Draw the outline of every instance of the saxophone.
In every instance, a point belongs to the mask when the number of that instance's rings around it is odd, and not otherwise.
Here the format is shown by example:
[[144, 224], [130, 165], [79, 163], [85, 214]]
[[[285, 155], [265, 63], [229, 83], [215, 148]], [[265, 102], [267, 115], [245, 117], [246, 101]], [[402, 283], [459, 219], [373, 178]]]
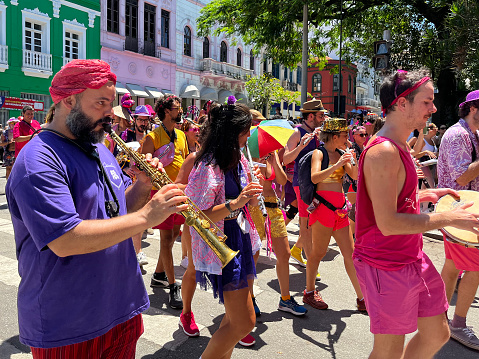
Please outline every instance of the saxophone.
[[[224, 242], [227, 237], [214, 222], [213, 222], [189, 199], [187, 199], [188, 209], [179, 213], [185, 218], [185, 223], [196, 230], [203, 240], [210, 248], [220, 260], [223, 268], [236, 256], [239, 251], [232, 251]], [[158, 189], [168, 184], [173, 183], [166, 173], [159, 170], [150, 165], [145, 159], [144, 155], [137, 152], [130, 148], [126, 144], [111, 128], [111, 123], [102, 123], [105, 130], [130, 159], [134, 161], [137, 167], [149, 177], [153, 185]]]

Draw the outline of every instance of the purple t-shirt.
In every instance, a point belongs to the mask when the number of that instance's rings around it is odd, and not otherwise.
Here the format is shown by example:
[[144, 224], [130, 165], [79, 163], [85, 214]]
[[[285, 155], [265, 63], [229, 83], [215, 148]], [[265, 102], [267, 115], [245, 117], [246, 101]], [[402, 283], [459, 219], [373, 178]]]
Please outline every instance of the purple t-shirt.
[[[138, 264], [131, 238], [98, 252], [61, 258], [48, 249], [47, 245], [76, 226], [84, 219], [109, 219], [105, 207], [105, 196], [112, 199], [95, 160], [69, 141], [51, 132], [42, 132], [29, 142], [29, 151], [21, 151], [7, 183], [6, 194], [14, 228], [19, 272], [21, 279], [18, 292], [18, 307], [20, 338], [21, 342], [32, 347], [50, 348], [82, 342], [104, 334], [115, 326], [135, 316], [149, 307], [149, 301]], [[96, 147], [120, 204], [120, 215], [126, 215], [125, 189], [131, 184], [130, 178], [124, 177], [115, 159], [105, 146], [100, 144]]]

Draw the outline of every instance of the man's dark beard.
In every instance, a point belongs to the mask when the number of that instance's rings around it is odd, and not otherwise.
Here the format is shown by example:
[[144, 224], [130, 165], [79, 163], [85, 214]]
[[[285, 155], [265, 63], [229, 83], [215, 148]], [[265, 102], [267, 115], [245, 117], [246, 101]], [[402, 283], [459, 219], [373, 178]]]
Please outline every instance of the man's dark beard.
[[145, 125], [139, 125], [135, 128], [137, 128], [138, 132], [143, 133], [147, 130], [147, 126]]
[[83, 112], [78, 103], [71, 111], [66, 120], [66, 125], [72, 134], [78, 141], [83, 142], [93, 143], [93, 144], [102, 142], [104, 139], [104, 130], [94, 131], [95, 128], [100, 124], [104, 122], [108, 122], [107, 120], [101, 119], [95, 122], [93, 118], [87, 115]]
[[174, 119], [176, 123], [180, 123], [182, 120], [182, 115], [180, 112], [177, 117], [177, 118]]

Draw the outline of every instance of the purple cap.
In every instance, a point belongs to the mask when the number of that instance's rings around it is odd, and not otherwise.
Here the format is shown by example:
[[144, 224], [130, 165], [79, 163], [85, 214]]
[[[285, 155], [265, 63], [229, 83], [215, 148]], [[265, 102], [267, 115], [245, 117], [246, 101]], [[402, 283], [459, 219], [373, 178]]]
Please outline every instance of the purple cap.
[[134, 115], [135, 117], [140, 116], [144, 116], [151, 117], [150, 112], [147, 107], [143, 105], [140, 105], [136, 107]]
[[463, 107], [465, 103], [477, 100], [479, 100], [479, 90], [476, 90], [471, 92], [466, 96], [466, 100], [459, 105], [460, 109], [461, 108]]

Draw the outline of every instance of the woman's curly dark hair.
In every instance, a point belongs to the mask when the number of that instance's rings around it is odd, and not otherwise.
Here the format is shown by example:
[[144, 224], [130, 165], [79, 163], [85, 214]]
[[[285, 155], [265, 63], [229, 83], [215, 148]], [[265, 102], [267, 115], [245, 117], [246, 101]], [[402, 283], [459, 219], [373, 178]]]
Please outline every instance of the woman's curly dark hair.
[[209, 164], [216, 164], [225, 173], [229, 170], [238, 166], [241, 158], [240, 148], [238, 139], [240, 135], [250, 130], [252, 119], [249, 108], [245, 104], [225, 105], [214, 104], [211, 108], [206, 121], [202, 127], [199, 141], [202, 146], [196, 157], [195, 164], [199, 164], [203, 159]]

